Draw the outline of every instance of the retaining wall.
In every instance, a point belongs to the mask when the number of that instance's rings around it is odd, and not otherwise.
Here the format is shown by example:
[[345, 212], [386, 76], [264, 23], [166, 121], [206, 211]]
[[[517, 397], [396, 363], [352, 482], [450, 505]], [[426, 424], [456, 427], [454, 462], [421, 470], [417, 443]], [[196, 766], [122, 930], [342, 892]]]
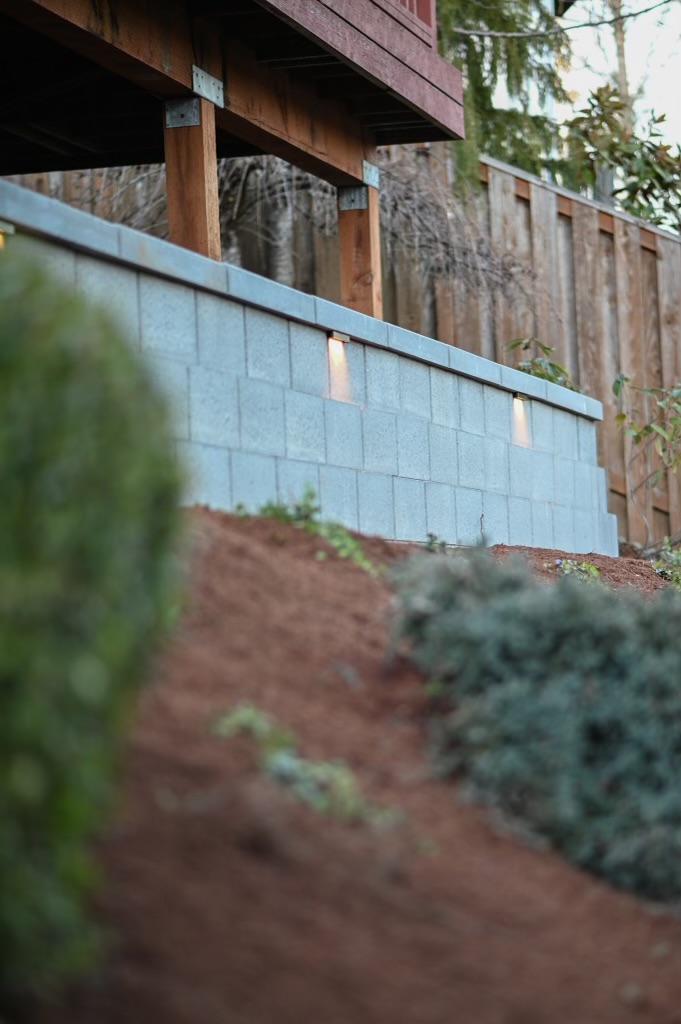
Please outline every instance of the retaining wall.
[[[425, 540], [428, 531], [451, 543], [490, 542], [561, 548], [569, 551], [617, 553], [616, 519], [607, 513], [605, 472], [596, 463], [596, 427], [602, 416], [600, 403], [472, 354], [275, 283], [234, 266], [220, 264], [154, 238], [104, 221], [0, 180], [0, 220], [15, 226], [1, 258], [26, 251], [69, 283], [110, 308], [147, 359], [172, 404], [178, 453], [190, 468], [187, 500], [229, 510], [240, 504], [254, 510], [269, 500], [295, 501], [311, 483], [319, 497], [323, 515], [365, 532], [406, 540]], [[347, 342], [328, 342], [329, 332], [346, 334]]]

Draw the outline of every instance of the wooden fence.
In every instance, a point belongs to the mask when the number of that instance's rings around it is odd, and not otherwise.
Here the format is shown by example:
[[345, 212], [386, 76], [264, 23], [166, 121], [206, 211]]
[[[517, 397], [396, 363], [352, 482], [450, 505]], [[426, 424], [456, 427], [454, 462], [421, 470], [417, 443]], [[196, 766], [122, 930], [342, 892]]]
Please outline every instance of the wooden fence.
[[[507, 289], [498, 280], [493, 287], [482, 287], [467, 275], [424, 275], [415, 271], [415, 257], [399, 253], [384, 268], [385, 319], [497, 361], [514, 365], [519, 357], [507, 349], [516, 338], [535, 337], [554, 349], [554, 359], [565, 366], [580, 389], [604, 403], [604, 421], [599, 431], [599, 463], [609, 471], [610, 510], [618, 516], [620, 536], [641, 543], [681, 531], [681, 487], [676, 477], [668, 472], [653, 491], [643, 483], [652, 466], [633, 454], [631, 444], [614, 420], [620, 408], [611, 388], [618, 373], [625, 373], [641, 387], [671, 386], [681, 379], [681, 239], [492, 160], [481, 163], [482, 190], [475, 206], [478, 236], [492, 255], [524, 269], [524, 287]], [[298, 217], [284, 243], [291, 266], [284, 282], [337, 301], [338, 297], [337, 247], [329, 236]], [[266, 233], [249, 226], [241, 235], [236, 255], [247, 269], [277, 277]], [[66, 174], [61, 184], [26, 175], [17, 180], [63, 198], [77, 200]]]

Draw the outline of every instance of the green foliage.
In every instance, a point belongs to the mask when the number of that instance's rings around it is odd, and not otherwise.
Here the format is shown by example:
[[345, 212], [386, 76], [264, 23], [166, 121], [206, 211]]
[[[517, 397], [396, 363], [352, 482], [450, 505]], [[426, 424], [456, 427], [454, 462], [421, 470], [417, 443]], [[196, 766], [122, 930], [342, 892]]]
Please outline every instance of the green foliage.
[[395, 810], [374, 805], [363, 797], [355, 776], [344, 763], [337, 761], [311, 761], [300, 756], [295, 747], [295, 736], [283, 729], [267, 714], [251, 704], [241, 704], [217, 720], [213, 728], [215, 734], [225, 738], [247, 734], [257, 743], [262, 770], [289, 790], [295, 797], [321, 814], [332, 816], [348, 822], [361, 822], [384, 825], [393, 823], [400, 817]]
[[97, 943], [86, 905], [96, 876], [89, 847], [112, 802], [115, 766], [127, 710], [150, 655], [177, 602], [175, 557], [170, 553], [179, 527], [179, 480], [163, 406], [141, 365], [104, 316], [8, 252], [0, 260], [0, 687], [0, 873], [3, 895], [0, 904], [0, 1016], [11, 1002], [52, 987], [92, 962]]
[[[334, 549], [340, 558], [346, 559], [373, 575], [377, 575], [378, 571], [365, 554], [359, 540], [350, 533], [348, 529], [341, 524], [328, 521], [320, 521], [318, 517], [320, 510], [314, 489], [308, 485], [305, 490], [302, 500], [292, 506], [270, 502], [260, 507], [259, 514], [277, 521], [290, 523], [322, 539]], [[316, 555], [319, 561], [324, 560], [326, 552], [320, 551]]]
[[436, 764], [442, 775], [464, 774], [471, 793], [552, 843], [574, 863], [603, 876], [613, 884], [650, 898], [669, 901], [681, 898], [681, 790], [677, 781], [681, 744], [681, 647], [681, 598], [670, 588], [652, 599], [586, 586], [569, 576], [541, 586], [521, 562], [495, 563], [484, 551], [454, 558], [413, 557], [395, 576], [399, 606], [393, 641], [407, 647], [414, 662], [439, 685], [432, 707], [432, 743]]
[[587, 561], [578, 562], [572, 559], [565, 559], [557, 558], [554, 563], [544, 563], [545, 568], [549, 568], [556, 571], [559, 575], [570, 575], [588, 582], [600, 582], [600, 571], [596, 565]]
[[436, 534], [432, 532], [427, 532], [427, 539], [425, 545], [425, 550], [430, 553], [441, 554], [445, 554], [447, 550], [447, 543]]
[[670, 538], [666, 536], [663, 541], [662, 546], [652, 563], [658, 575], [669, 582], [675, 588], [681, 591], [681, 546], [673, 544]]
[[[652, 488], [658, 484], [665, 470], [676, 472], [681, 464], [681, 385], [676, 385], [672, 388], [643, 388], [632, 384], [628, 376], [620, 373], [613, 383], [613, 393], [622, 400], [623, 410], [616, 418], [616, 422], [622, 426], [626, 435], [630, 437], [634, 445], [643, 451], [651, 445], [662, 463], [661, 467], [654, 471], [647, 481]], [[634, 405], [633, 391], [640, 397], [642, 408]]]
[[[477, 174], [477, 156], [480, 151], [533, 173], [539, 174], [558, 137], [556, 128], [549, 118], [529, 113], [535, 96], [541, 103], [551, 97], [561, 101], [566, 98], [557, 69], [558, 63], [570, 53], [567, 36], [563, 34], [538, 35], [519, 38], [509, 38], [462, 34], [456, 30], [514, 32], [532, 30], [555, 30], [559, 22], [540, 0], [522, 0], [518, 3], [479, 3], [475, 0], [438, 0], [438, 23], [441, 52], [463, 71], [465, 84], [464, 105], [467, 141], [456, 145], [455, 157], [459, 165], [463, 162]], [[494, 96], [498, 84], [503, 84], [513, 105], [513, 110], [495, 107]]]
[[614, 199], [623, 210], [646, 221], [677, 231], [681, 230], [681, 148], [674, 149], [662, 141], [663, 135], [659, 127], [666, 117], [653, 115], [640, 132], [632, 132], [626, 125], [626, 105], [613, 86], [603, 86], [591, 94], [586, 107], [566, 123], [568, 154], [566, 186], [580, 189], [594, 186], [599, 168], [612, 168], [616, 173], [618, 185], [614, 190]]
[[518, 350], [522, 353], [532, 353], [515, 364], [517, 369], [530, 375], [556, 384], [578, 393], [579, 389], [572, 380], [569, 371], [563, 366], [552, 359], [555, 349], [543, 343], [535, 337], [517, 339], [507, 346], [507, 352], [513, 352]]

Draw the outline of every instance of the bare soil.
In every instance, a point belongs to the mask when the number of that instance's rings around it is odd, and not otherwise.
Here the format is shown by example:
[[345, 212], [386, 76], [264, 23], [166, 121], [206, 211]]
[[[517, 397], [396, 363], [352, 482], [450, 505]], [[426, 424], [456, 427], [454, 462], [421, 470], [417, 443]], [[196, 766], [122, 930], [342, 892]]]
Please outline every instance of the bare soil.
[[[413, 671], [386, 658], [391, 593], [386, 583], [332, 554], [320, 562], [322, 542], [289, 525], [195, 510], [191, 516], [194, 548], [190, 608], [138, 706], [129, 747], [120, 813], [100, 847], [105, 879], [98, 910], [112, 937], [111, 954], [99, 976], [40, 1014], [42, 1024], [451, 1024], [677, 1024], [681, 1021], [681, 920], [677, 914], [638, 901], [573, 868], [556, 855], [499, 830], [484, 810], [461, 803], [454, 785], [432, 780], [424, 750], [424, 681]], [[259, 770], [252, 740], [216, 738], [210, 730], [215, 718], [241, 701], [253, 702], [295, 733], [303, 757], [342, 760], [354, 771], [368, 799], [403, 809], [405, 822], [388, 830], [336, 822], [305, 807]], [[559, 556], [594, 562], [609, 585], [652, 592], [664, 585], [648, 564], [635, 560], [521, 548], [541, 576]], [[374, 563], [386, 564], [405, 549], [373, 537], [364, 546]], [[519, 549], [495, 548], [498, 558]]]

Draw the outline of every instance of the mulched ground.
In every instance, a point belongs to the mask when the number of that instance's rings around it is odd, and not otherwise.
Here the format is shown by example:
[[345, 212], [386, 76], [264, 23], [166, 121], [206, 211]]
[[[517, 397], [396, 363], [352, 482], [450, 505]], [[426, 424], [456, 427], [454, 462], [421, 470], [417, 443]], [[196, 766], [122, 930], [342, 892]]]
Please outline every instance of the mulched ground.
[[[454, 786], [430, 779], [424, 749], [422, 679], [386, 657], [391, 592], [385, 583], [335, 556], [318, 561], [321, 542], [287, 525], [196, 510], [192, 514], [193, 564], [190, 608], [138, 708], [127, 760], [121, 814], [100, 847], [107, 882], [100, 898], [100, 915], [115, 937], [108, 962], [98, 978], [40, 1014], [41, 1024], [427, 1024], [675, 1024], [681, 1023], [681, 920], [677, 914], [635, 900], [572, 868], [553, 853], [531, 847], [495, 828], [483, 810], [459, 803]], [[258, 770], [251, 740], [216, 738], [210, 731], [215, 718], [241, 701], [254, 702], [296, 733], [303, 757], [342, 760], [353, 769], [369, 799], [403, 809], [406, 823], [386, 831], [334, 822], [302, 806]], [[652, 592], [663, 585], [650, 566], [640, 561], [525, 549], [540, 576], [557, 557], [589, 558], [610, 585]], [[364, 547], [372, 561], [385, 564], [405, 549], [373, 538]], [[519, 549], [496, 548], [498, 558]]]

